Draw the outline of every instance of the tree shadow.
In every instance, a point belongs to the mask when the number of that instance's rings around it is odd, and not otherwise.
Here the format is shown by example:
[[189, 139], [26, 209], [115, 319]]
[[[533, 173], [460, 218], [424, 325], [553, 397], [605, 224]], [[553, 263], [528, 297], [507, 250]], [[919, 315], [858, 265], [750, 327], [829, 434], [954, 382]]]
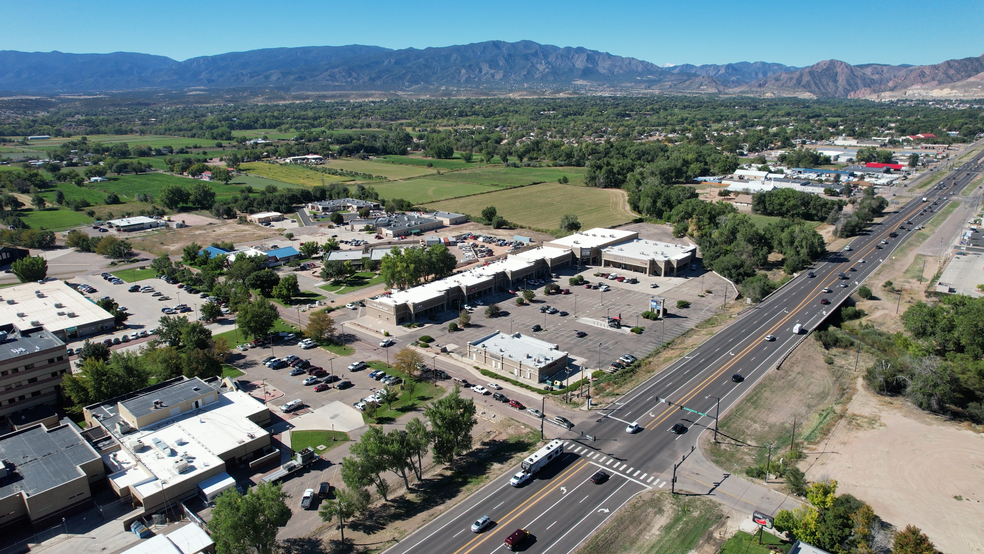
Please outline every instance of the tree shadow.
[[519, 453], [528, 451], [531, 444], [523, 440], [493, 440], [483, 442], [467, 454], [459, 458], [446, 470], [437, 475], [415, 483], [412, 490], [376, 507], [369, 516], [349, 523], [349, 528], [368, 535], [376, 533], [397, 522], [410, 519], [422, 513], [452, 501], [477, 478], [486, 475], [494, 464], [503, 463]]

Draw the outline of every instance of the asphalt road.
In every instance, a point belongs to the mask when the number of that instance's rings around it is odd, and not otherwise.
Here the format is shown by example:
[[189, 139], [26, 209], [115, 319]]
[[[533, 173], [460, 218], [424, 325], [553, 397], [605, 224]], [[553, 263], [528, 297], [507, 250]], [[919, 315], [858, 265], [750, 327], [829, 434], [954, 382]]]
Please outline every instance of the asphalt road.
[[[941, 181], [942, 189], [931, 188], [853, 240], [849, 251], [831, 253], [808, 269], [816, 275], [810, 278], [806, 271], [757, 306], [746, 311], [730, 326], [617, 401], [570, 430], [547, 423], [547, 438], [565, 438], [565, 455], [535, 475], [535, 479], [520, 489], [508, 486], [509, 474], [500, 478], [387, 551], [393, 554], [432, 552], [464, 553], [505, 551], [502, 540], [518, 528], [527, 528], [533, 537], [521, 551], [570, 553], [633, 495], [652, 488], [669, 488], [674, 464], [692, 450], [702, 430], [713, 430], [715, 413], [727, 411], [767, 370], [775, 368], [837, 305], [845, 300], [910, 233], [897, 228], [926, 224], [949, 199], [951, 191], [959, 190], [977, 176], [984, 154], [980, 154]], [[489, 515], [495, 524], [481, 534], [472, 534], [468, 527], [482, 515]], [[612, 475], [606, 483], [595, 485], [587, 479], [600, 467]], [[643, 430], [634, 434], [626, 433], [626, 425], [637, 421]], [[676, 423], [687, 428], [681, 435], [670, 431]], [[795, 325], [802, 325], [801, 334], [792, 334]], [[686, 472], [685, 461], [678, 471]], [[823, 297], [831, 304], [820, 304]]]

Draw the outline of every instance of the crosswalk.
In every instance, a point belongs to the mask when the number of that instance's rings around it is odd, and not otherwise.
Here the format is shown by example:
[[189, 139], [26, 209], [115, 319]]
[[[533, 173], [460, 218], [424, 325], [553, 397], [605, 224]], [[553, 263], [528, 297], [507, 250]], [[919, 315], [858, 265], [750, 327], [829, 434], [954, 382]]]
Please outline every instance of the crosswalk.
[[650, 475], [627, 464], [586, 447], [576, 443], [569, 442], [565, 442], [564, 447], [566, 451], [581, 456], [597, 465], [602, 465], [644, 485], [656, 488], [664, 488], [668, 481], [659, 479], [656, 475]]

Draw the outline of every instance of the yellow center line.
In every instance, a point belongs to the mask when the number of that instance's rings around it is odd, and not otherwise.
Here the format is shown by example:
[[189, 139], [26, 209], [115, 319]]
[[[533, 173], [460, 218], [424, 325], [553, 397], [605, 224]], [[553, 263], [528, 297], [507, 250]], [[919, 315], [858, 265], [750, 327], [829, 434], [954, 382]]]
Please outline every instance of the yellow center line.
[[[676, 403], [682, 405], [704, 390], [710, 381], [719, 377], [749, 353], [754, 348], [761, 343], [763, 339], [758, 339], [749, 345], [718, 370], [708, 377]], [[797, 306], [771, 328], [766, 334], [771, 334], [791, 319], [800, 310], [807, 304], [813, 301], [815, 295], [819, 289], [828, 287], [821, 281]], [[649, 430], [653, 429], [668, 418], [671, 413], [679, 410], [668, 406], [665, 411], [658, 416], [649, 424], [645, 426]], [[878, 241], [895, 230], [890, 228], [885, 230], [873, 239]], [[854, 265], [850, 259], [838, 265], [836, 269], [840, 270], [849, 265]], [[901, 210], [895, 214], [904, 215]], [[875, 252], [873, 246], [868, 252]], [[918, 204], [913, 206], [918, 209]]]
[[[557, 482], [552, 484], [529, 499], [519, 505], [500, 519], [497, 523], [500, 527], [509, 524], [545, 497], [546, 495], [555, 490], [561, 485], [574, 476], [579, 469], [587, 465], [587, 461], [582, 459], [558, 477]], [[478, 547], [492, 536], [492, 534], [483, 534], [477, 536], [455, 552], [455, 554], [461, 553], [466, 554]]]

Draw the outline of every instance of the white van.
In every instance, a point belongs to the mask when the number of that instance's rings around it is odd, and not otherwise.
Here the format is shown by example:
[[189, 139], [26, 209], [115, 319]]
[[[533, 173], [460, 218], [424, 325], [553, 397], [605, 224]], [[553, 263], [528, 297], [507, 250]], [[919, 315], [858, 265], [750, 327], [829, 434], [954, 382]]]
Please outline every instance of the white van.
[[294, 411], [302, 406], [302, 399], [296, 399], [291, 401], [290, 401], [285, 404], [281, 407], [282, 412], [287, 413]]
[[793, 334], [800, 334], [802, 329], [802, 325], [800, 324], [796, 324], [793, 328]]

